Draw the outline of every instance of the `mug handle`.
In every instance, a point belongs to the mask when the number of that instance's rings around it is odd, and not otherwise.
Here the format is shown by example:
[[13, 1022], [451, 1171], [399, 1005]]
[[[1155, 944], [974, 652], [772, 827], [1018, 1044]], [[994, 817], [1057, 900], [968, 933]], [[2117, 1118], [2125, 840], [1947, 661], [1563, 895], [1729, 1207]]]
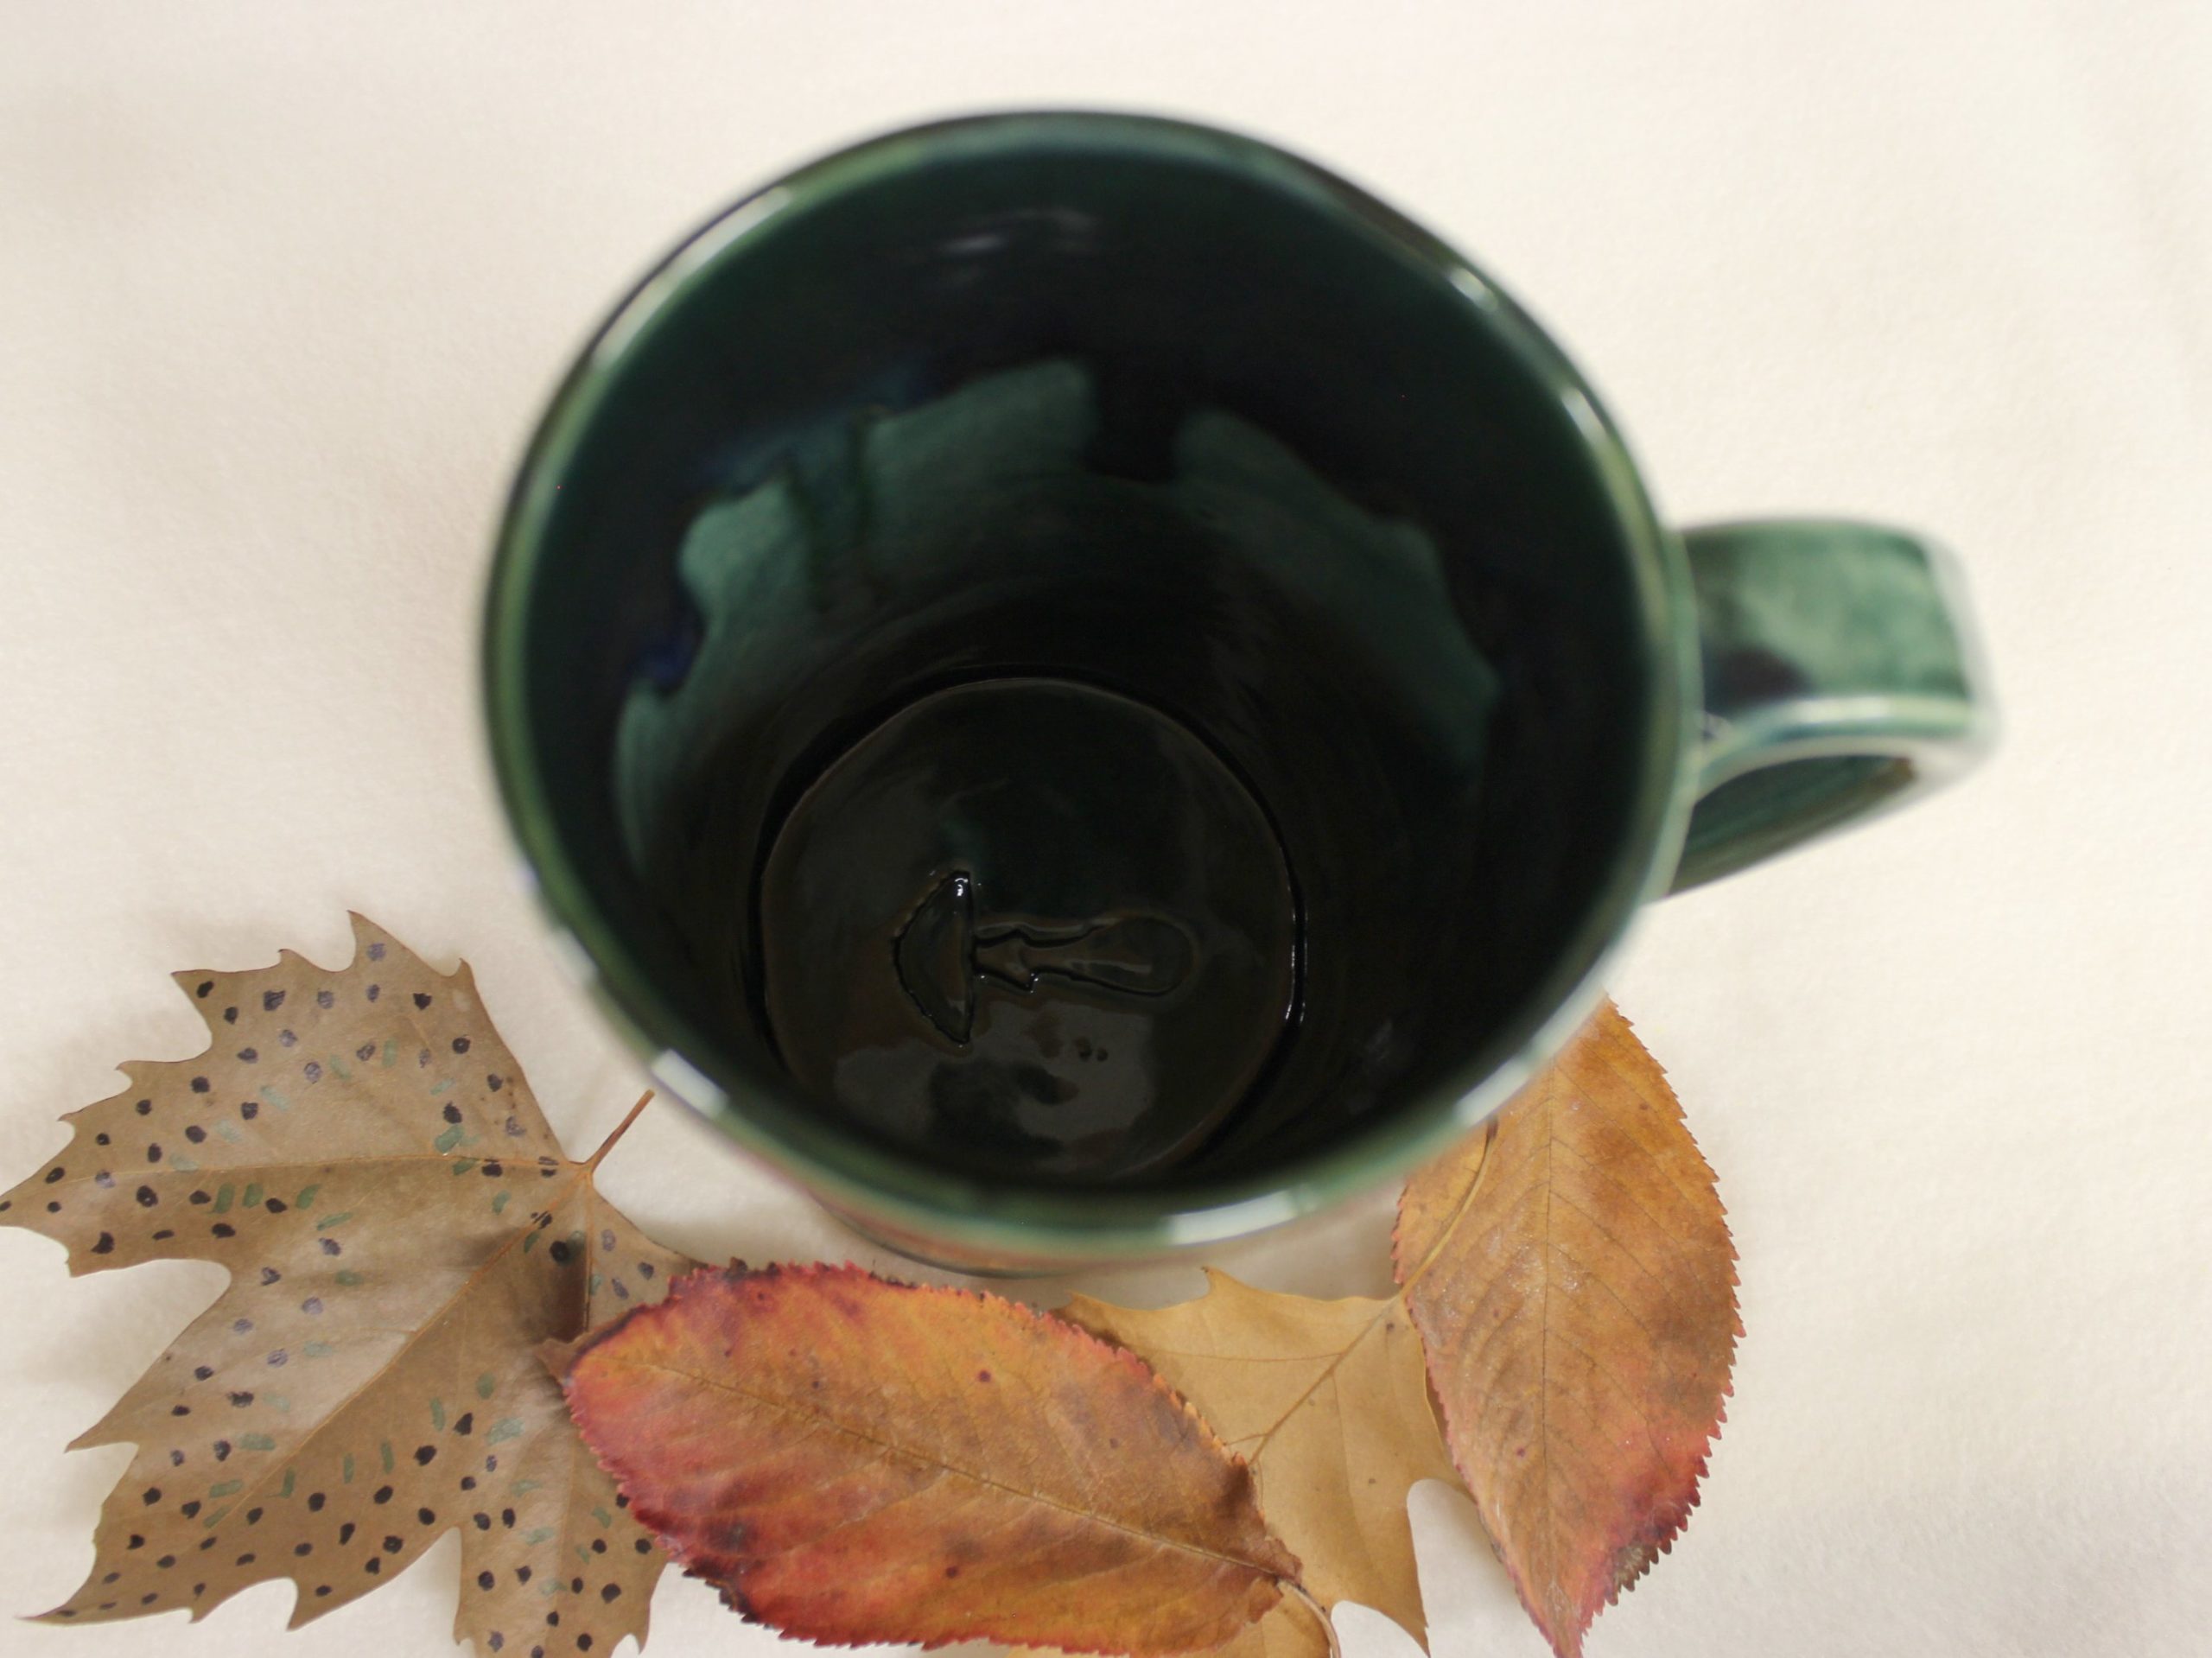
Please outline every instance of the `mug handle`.
[[1952, 561], [1942, 549], [1895, 529], [1847, 521], [1805, 518], [1744, 521], [1683, 531], [1695, 595], [1703, 664], [1704, 718], [1695, 757], [1698, 795], [1671, 892], [1684, 892], [1909, 801], [1964, 773], [1988, 752], [1995, 727], [1980, 660]]

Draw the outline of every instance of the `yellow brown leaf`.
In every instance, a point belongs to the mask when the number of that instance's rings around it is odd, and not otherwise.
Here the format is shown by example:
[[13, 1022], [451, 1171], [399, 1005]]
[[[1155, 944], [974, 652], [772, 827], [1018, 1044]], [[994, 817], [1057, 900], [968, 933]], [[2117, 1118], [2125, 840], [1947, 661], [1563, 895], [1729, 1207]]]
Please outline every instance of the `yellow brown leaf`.
[[1418, 1173], [1405, 1188], [1395, 1242], [1397, 1274], [1423, 1343], [1452, 1455], [1526, 1608], [1561, 1658], [1575, 1658], [1590, 1621], [1668, 1548], [1688, 1519], [1723, 1407], [1738, 1324], [1733, 1251], [1713, 1178], [1659, 1067], [1609, 1002], [1554, 1061], [1468, 1145]]
[[228, 1286], [77, 1445], [134, 1443], [131, 1464], [103, 1507], [91, 1574], [48, 1619], [82, 1623], [186, 1608], [194, 1618], [251, 1584], [280, 1578], [294, 1583], [296, 1627], [388, 1582], [449, 1529], [461, 1529], [463, 1586], [454, 1630], [485, 1651], [527, 1652], [558, 1627], [563, 1650], [604, 1650], [645, 1631], [647, 1600], [665, 1560], [580, 1442], [532, 1350], [659, 1298], [689, 1261], [649, 1241], [596, 1193], [590, 1164], [566, 1159], [465, 969], [438, 975], [383, 931], [357, 916], [352, 964], [328, 970], [288, 951], [269, 969], [176, 975], [214, 1039], [195, 1059], [125, 1064], [126, 1089], [70, 1116], [75, 1132], [65, 1151], [0, 1200], [0, 1222], [33, 1228], [66, 1244], [73, 1273], [173, 1258], [212, 1261], [230, 1273]]

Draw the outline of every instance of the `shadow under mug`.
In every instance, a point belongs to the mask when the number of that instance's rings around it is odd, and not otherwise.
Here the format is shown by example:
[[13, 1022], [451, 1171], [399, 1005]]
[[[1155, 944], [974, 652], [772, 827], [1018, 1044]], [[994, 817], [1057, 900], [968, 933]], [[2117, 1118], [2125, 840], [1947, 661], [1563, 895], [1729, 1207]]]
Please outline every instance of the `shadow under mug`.
[[1216, 1242], [1288, 1220], [1406, 1171], [1494, 1111], [1583, 1020], [1633, 911], [1924, 791], [1986, 747], [1990, 720], [1946, 559], [1910, 534], [1812, 518], [1669, 531], [1594, 394], [1536, 325], [1465, 260], [1355, 187], [1261, 143], [1180, 123], [1110, 114], [1041, 112], [957, 120], [879, 137], [807, 167], [725, 212], [680, 246], [616, 309], [559, 389], [526, 455], [498, 543], [484, 645], [492, 752], [508, 811], [566, 950], [665, 1088], [875, 1238], [971, 1268], [1061, 1266]]

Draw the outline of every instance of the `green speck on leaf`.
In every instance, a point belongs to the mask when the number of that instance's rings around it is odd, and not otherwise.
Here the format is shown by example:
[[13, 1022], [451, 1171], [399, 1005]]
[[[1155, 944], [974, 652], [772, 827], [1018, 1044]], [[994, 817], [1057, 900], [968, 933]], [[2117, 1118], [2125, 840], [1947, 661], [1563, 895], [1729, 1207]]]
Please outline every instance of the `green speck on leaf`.
[[243, 1449], [265, 1452], [275, 1449], [275, 1441], [271, 1436], [257, 1432], [242, 1435], [239, 1443]]
[[354, 1458], [351, 1453], [346, 1453], [342, 1459], [342, 1482], [350, 1484], [354, 1480], [356, 1466]]
[[289, 1111], [290, 1104], [287, 1097], [271, 1086], [264, 1086], [257, 1091], [263, 1099], [280, 1111]]
[[395, 1460], [392, 1446], [389, 1441], [383, 1441], [380, 1445], [380, 1452], [383, 1471], [389, 1473], [392, 1471], [395, 1465]]
[[526, 1255], [531, 1252], [538, 1238], [540, 1233], [534, 1228], [525, 1237], [523, 1246], [523, 1253]]
[[288, 1467], [285, 1471], [284, 1477], [279, 1494], [280, 1498], [289, 1498], [294, 1493], [296, 1483], [296, 1471]]
[[603, 1505], [594, 1508], [591, 1511], [593, 1517], [604, 1528], [613, 1525], [613, 1515]]
[[550, 1540], [555, 1535], [555, 1528], [549, 1527], [536, 1528], [524, 1535], [523, 1540], [526, 1546], [536, 1546]]
[[207, 1495], [210, 1501], [238, 1494], [244, 1487], [241, 1480], [232, 1479], [222, 1482], [210, 1487]]
[[280, 1413], [288, 1413], [290, 1408], [290, 1402], [288, 1396], [278, 1394], [269, 1394], [263, 1396], [270, 1406]]
[[461, 1175], [470, 1172], [477, 1167], [480, 1160], [473, 1158], [464, 1158], [454, 1160], [450, 1172], [456, 1176]]
[[234, 1200], [235, 1188], [232, 1184], [225, 1183], [219, 1186], [212, 1210], [215, 1214], [219, 1215], [228, 1212]]
[[345, 1223], [353, 1217], [352, 1211], [345, 1210], [324, 1216], [316, 1221], [316, 1229], [324, 1230]]
[[351, 1081], [351, 1072], [342, 1056], [334, 1053], [329, 1058], [328, 1063], [330, 1070], [341, 1080]]
[[264, 1194], [262, 1185], [257, 1182], [251, 1182], [247, 1185], [241, 1201], [241, 1207], [254, 1208], [261, 1203]]
[[383, 1045], [380, 1059], [381, 1066], [388, 1068], [397, 1063], [398, 1052], [396, 1039], [387, 1038]]
[[519, 1419], [507, 1418], [499, 1421], [486, 1433], [485, 1444], [495, 1445], [520, 1436], [524, 1429]]
[[358, 1286], [363, 1280], [362, 1274], [351, 1269], [340, 1269], [335, 1275], [335, 1282], [341, 1286], [347, 1287]]
[[477, 1396], [480, 1399], [490, 1399], [497, 1383], [493, 1373], [483, 1373], [478, 1377], [474, 1385]]
[[294, 1206], [303, 1210], [310, 1208], [320, 1191], [319, 1184], [312, 1184], [302, 1188], [294, 1200]]
[[524, 1479], [516, 1482], [511, 1488], [511, 1494], [518, 1496], [529, 1494], [541, 1488], [541, 1483], [534, 1479]]
[[495, 1214], [501, 1212], [511, 1199], [512, 1192], [503, 1187], [493, 1197], [491, 1207]]
[[227, 1119], [218, 1119], [214, 1126], [216, 1134], [227, 1143], [234, 1145], [240, 1143], [243, 1138], [242, 1131], [233, 1123]]
[[596, 1295], [601, 1289], [603, 1279], [601, 1274], [595, 1272], [589, 1275], [588, 1282], [588, 1295]]
[[226, 1503], [202, 1518], [200, 1522], [204, 1529], [211, 1529], [232, 1511], [233, 1504]]
[[200, 1166], [191, 1159], [179, 1155], [172, 1155], [169, 1159], [170, 1166], [175, 1172], [197, 1172]]
[[434, 1430], [442, 1431], [446, 1427], [446, 1413], [442, 1399], [433, 1398], [429, 1406], [429, 1413]]
[[334, 1345], [328, 1342], [318, 1339], [307, 1341], [302, 1347], [303, 1356], [312, 1359], [329, 1356], [336, 1351]]
[[436, 1152], [442, 1153], [451, 1151], [461, 1140], [463, 1130], [461, 1125], [455, 1124], [449, 1127], [438, 1136], [434, 1142], [434, 1147]]

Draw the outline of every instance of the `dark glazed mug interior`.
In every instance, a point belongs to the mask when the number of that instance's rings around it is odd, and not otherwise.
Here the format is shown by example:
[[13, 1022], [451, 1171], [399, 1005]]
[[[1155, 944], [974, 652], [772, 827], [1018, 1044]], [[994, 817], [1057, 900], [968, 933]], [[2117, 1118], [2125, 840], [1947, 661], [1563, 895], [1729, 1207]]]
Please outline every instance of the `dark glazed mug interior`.
[[893, 136], [818, 164], [717, 219], [646, 282], [577, 366], [532, 448], [504, 535], [488, 617], [487, 671], [496, 763], [527, 854], [632, 1032], [695, 1085], [679, 1090], [839, 1204], [923, 1232], [1082, 1249], [1183, 1241], [1332, 1197], [1435, 1147], [1555, 1036], [1678, 834], [1682, 653], [1676, 559], [1596, 404], [1535, 327], [1451, 254], [1350, 187], [1249, 140], [1135, 117], [994, 117]]

